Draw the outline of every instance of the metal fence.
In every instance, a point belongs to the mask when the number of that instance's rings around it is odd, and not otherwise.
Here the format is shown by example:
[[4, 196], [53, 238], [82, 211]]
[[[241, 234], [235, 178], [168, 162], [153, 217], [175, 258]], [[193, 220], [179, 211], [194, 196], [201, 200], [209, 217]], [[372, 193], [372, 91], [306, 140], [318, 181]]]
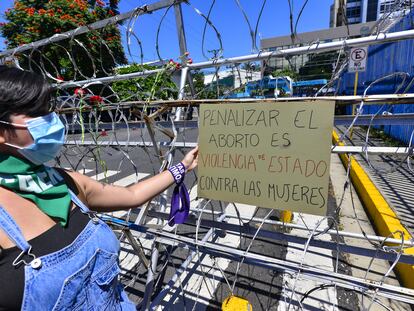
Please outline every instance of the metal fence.
[[[411, 85], [392, 95], [390, 91], [366, 93], [367, 89], [377, 80], [396, 70], [400, 63], [396, 61], [393, 67], [383, 66], [384, 56], [396, 53], [410, 55], [413, 47], [414, 30], [403, 30], [408, 27], [395, 26], [392, 32], [382, 32], [379, 26], [371, 36], [326, 43], [319, 43], [270, 52], [259, 51], [248, 55], [233, 57], [224, 57], [220, 32], [209, 12], [203, 13], [195, 7], [195, 2], [163, 0], [102, 21], [9, 50], [0, 52], [0, 56], [16, 66], [40, 72], [54, 83], [60, 94], [57, 109], [67, 124], [68, 138], [65, 149], [57, 163], [75, 170], [88, 170], [92, 160], [97, 175], [101, 172], [106, 178], [109, 169], [119, 170], [126, 164], [137, 175], [141, 167], [156, 163], [161, 171], [170, 166], [177, 151], [193, 146], [195, 142], [186, 138], [197, 126], [196, 121], [186, 121], [184, 115], [196, 116], [199, 103], [213, 104], [220, 102], [245, 102], [249, 100], [233, 100], [218, 99], [221, 94], [218, 84], [197, 89], [194, 78], [201, 69], [212, 68], [219, 80], [219, 67], [230, 66], [238, 70], [243, 63], [259, 62], [272, 58], [288, 58], [295, 55], [333, 51], [338, 51], [344, 55], [335, 66], [331, 81], [317, 95], [318, 99], [335, 101], [337, 105], [360, 105], [355, 116], [336, 116], [335, 123], [348, 126], [339, 139], [344, 141], [351, 129], [358, 125], [393, 127], [398, 123], [408, 124], [402, 131], [412, 134], [414, 119], [409, 108], [400, 102], [412, 101]], [[209, 254], [214, 258], [222, 257], [239, 262], [234, 283], [243, 263], [289, 273], [294, 281], [288, 287], [292, 294], [284, 297], [289, 309], [294, 300], [298, 300], [298, 308], [302, 308], [301, 299], [292, 296], [301, 277], [321, 283], [312, 290], [319, 290], [321, 285], [340, 287], [370, 299], [369, 307], [381, 304], [377, 296], [414, 304], [414, 290], [384, 283], [392, 269], [381, 275], [380, 281], [367, 278], [372, 265], [366, 266], [367, 276], [363, 279], [341, 273], [337, 264], [331, 272], [303, 263], [309, 248], [335, 251], [337, 263], [341, 253], [353, 254], [392, 262], [392, 268], [397, 262], [414, 265], [413, 256], [404, 253], [405, 248], [413, 247], [412, 240], [367, 235], [363, 232], [348, 232], [341, 230], [335, 216], [321, 218], [316, 224], [308, 225], [305, 214], [297, 216], [305, 220], [303, 225], [270, 220], [271, 212], [261, 217], [246, 217], [217, 212], [209, 200], [195, 201], [188, 223], [196, 227], [194, 238], [166, 230], [168, 217], [167, 200], [170, 194], [166, 192], [148, 204], [120, 219], [112, 215], [103, 216], [105, 220], [122, 230], [121, 239], [132, 247], [132, 253], [140, 257], [139, 264], [145, 266], [145, 293], [139, 305], [144, 309], [155, 309], [180, 281], [181, 276], [193, 261], [201, 264], [203, 255]], [[166, 62], [161, 58], [162, 66], [126, 74], [113, 71], [104, 73], [99, 67], [100, 57], [94, 59], [78, 37], [86, 33], [92, 33], [100, 37], [100, 32], [110, 25], [116, 25], [125, 32], [128, 44], [125, 48], [132, 58], [130, 38], [140, 42], [136, 33], [141, 17], [159, 10], [163, 11], [157, 31], [162, 28], [165, 16], [173, 11], [178, 35], [179, 54], [172, 58], [178, 62]], [[209, 28], [217, 39], [218, 49], [211, 59], [193, 64], [188, 55], [182, 6], [188, 6], [203, 20], [204, 29]], [[340, 82], [347, 91], [352, 80], [347, 74], [343, 75], [350, 47], [370, 45], [369, 70], [359, 78], [370, 83], [365, 86], [363, 96], [347, 96], [323, 97], [323, 90]], [[301, 244], [303, 248], [301, 263], [293, 263], [261, 254], [250, 253], [250, 248], [258, 237]], [[399, 148], [369, 147], [367, 143], [353, 148], [333, 145], [332, 152], [343, 153], [403, 155], [408, 162], [412, 154], [411, 139], [402, 139], [407, 145]], [[165, 287], [154, 295], [154, 287], [171, 259], [172, 253], [168, 246], [184, 245], [191, 251]], [[61, 73], [45, 51], [54, 47], [65, 55], [74, 75], [64, 81], [59, 77]], [[211, 242], [218, 238], [221, 229], [235, 233], [250, 241], [248, 247], [231, 247]], [[93, 64], [92, 74], [86, 75], [80, 68], [74, 55], [75, 51]], [[126, 96], [117, 92], [118, 82], [132, 81], [137, 90]], [[362, 247], [340, 242], [340, 236], [369, 241], [374, 247]], [[395, 103], [391, 114], [379, 115], [376, 107], [372, 103]], [[178, 86], [166, 88], [157, 84], [163, 75], [173, 80], [179, 76]], [[140, 147], [147, 160], [145, 164], [136, 162], [133, 157], [134, 147]], [[253, 50], [257, 47], [257, 32], [246, 19], [250, 31]], [[315, 101], [311, 98], [285, 98], [254, 101]], [[278, 225], [281, 231], [262, 230], [264, 224]], [[297, 236], [287, 232], [293, 228], [307, 232], [306, 236]], [[143, 241], [150, 241], [149, 252], [138, 245]], [[202, 98], [207, 91], [212, 91], [217, 99]], [[101, 57], [110, 50], [104, 39], [100, 39], [102, 46], [106, 46], [106, 51], [101, 51]], [[200, 227], [209, 228], [202, 238], [198, 236]], [[412, 14], [404, 16], [402, 24], [409, 23]], [[407, 57], [403, 63], [410, 68], [411, 58]], [[323, 236], [337, 236], [335, 240], [324, 240]], [[345, 193], [349, 184], [349, 174], [343, 188]], [[246, 13], [237, 0], [239, 13]], [[149, 90], [142, 88], [146, 81], [150, 84]], [[231, 224], [231, 218], [236, 218], [240, 224]], [[386, 247], [386, 243], [396, 243], [394, 248]], [[156, 39], [156, 50], [159, 54], [158, 33]], [[203, 218], [203, 214], [211, 215], [210, 220]], [[117, 161], [112, 162], [104, 160], [112, 157]], [[227, 280], [225, 272], [221, 271], [223, 279]], [[130, 231], [140, 234], [131, 237]], [[404, 67], [397, 71], [410, 71]], [[160, 261], [165, 263], [160, 271]], [[192, 188], [196, 187], [196, 175]], [[203, 278], [207, 277], [201, 267]]]

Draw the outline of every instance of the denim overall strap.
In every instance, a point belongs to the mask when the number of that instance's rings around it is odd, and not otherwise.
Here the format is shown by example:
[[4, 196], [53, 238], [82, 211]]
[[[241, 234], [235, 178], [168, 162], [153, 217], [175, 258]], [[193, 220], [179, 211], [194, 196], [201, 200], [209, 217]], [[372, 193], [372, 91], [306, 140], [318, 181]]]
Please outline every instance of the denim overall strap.
[[71, 196], [71, 198], [72, 202], [76, 204], [81, 210], [84, 214], [89, 214], [90, 212], [89, 208], [74, 194], [72, 190], [68, 189]]
[[[31, 247], [24, 237], [20, 229], [16, 223], [6, 210], [0, 205], [0, 227], [14, 243], [15, 245], [25, 253], [29, 251]], [[69, 192], [71, 196], [72, 201], [80, 208], [83, 213], [89, 213], [90, 211], [86, 205], [69, 189]]]
[[20, 250], [21, 248], [21, 253], [17, 256], [13, 262], [13, 266], [17, 266], [21, 263], [28, 265], [29, 263], [24, 260], [24, 255], [31, 256], [34, 261], [37, 257], [31, 253], [31, 245], [27, 242], [22, 233], [20, 229], [16, 223], [5, 209], [0, 205], [0, 227], [14, 243]]
[[1, 206], [0, 207], [0, 227], [15, 244], [16, 246], [24, 252], [27, 252], [31, 247], [24, 237], [20, 229], [16, 223], [5, 209]]

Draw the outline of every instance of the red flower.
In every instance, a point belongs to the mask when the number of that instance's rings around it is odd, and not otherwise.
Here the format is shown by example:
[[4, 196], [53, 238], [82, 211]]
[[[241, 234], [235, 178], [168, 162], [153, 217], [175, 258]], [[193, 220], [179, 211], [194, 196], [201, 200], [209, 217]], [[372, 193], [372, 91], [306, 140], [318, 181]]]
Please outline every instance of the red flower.
[[91, 104], [98, 104], [103, 102], [103, 98], [101, 96], [97, 95], [94, 95], [90, 97], [90, 100]]
[[102, 0], [96, 0], [96, 3], [97, 5], [102, 7], [106, 5], [105, 4]]
[[192, 64], [193, 62], [192, 58], [189, 58], [187, 61], [188, 64]]
[[115, 14], [114, 11], [110, 10], [107, 12], [112, 16], [116, 15]]
[[102, 129], [101, 132], [101, 136], [108, 136], [108, 135], [105, 129]]
[[35, 12], [35, 9], [33, 8], [27, 8], [26, 11], [29, 16], [33, 16]]
[[82, 96], [86, 93], [84, 89], [80, 88], [76, 88], [74, 92], [75, 95], [83, 97]]
[[64, 82], [64, 80], [62, 76], [58, 75], [57, 78], [56, 78], [59, 83]]
[[67, 20], [71, 19], [71, 16], [69, 14], [65, 14], [61, 16], [60, 19], [63, 20]]
[[190, 53], [187, 51], [184, 53], [185, 56], [189, 56]]

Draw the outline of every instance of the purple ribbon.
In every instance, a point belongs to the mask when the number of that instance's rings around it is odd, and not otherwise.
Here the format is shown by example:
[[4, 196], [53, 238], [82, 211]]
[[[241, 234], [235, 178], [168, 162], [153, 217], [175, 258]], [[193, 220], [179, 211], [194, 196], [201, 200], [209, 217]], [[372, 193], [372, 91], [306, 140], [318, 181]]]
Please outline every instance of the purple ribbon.
[[168, 225], [172, 226], [184, 223], [187, 218], [189, 214], [190, 204], [190, 200], [187, 188], [183, 182], [185, 175], [185, 167], [182, 163], [178, 163], [178, 164], [169, 168], [169, 170], [173, 176], [176, 183], [172, 196], [171, 201], [171, 205], [169, 219]]
[[173, 226], [176, 224], [180, 224], [184, 223], [187, 218], [189, 214], [190, 204], [190, 200], [189, 196], [188, 191], [184, 183], [180, 185], [176, 185], [173, 191], [171, 202], [171, 206], [168, 225]]

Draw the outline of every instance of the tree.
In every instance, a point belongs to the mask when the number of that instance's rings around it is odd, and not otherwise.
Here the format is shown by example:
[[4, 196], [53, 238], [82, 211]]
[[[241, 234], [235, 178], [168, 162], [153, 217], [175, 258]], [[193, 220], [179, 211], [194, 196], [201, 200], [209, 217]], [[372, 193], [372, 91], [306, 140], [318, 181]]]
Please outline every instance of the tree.
[[326, 52], [328, 53], [314, 54], [310, 55], [308, 60], [304, 66], [299, 69], [299, 78], [302, 80], [325, 79], [330, 79], [332, 75], [333, 65], [336, 61], [338, 56], [337, 52]]
[[298, 76], [298, 73], [293, 70], [289, 69], [284, 69], [282, 70], [277, 70], [272, 73], [272, 76], [275, 77], [279, 77], [288, 76], [294, 80], [296, 80]]
[[[118, 11], [118, 0], [111, 0], [107, 3], [102, 0], [15, 0], [14, 6], [5, 12], [5, 17], [8, 22], [0, 25], [2, 34], [6, 39], [7, 48], [12, 48], [52, 36], [59, 33], [67, 31], [116, 15]], [[20, 64], [39, 72], [41, 67], [59, 80], [74, 79], [76, 73], [90, 78], [94, 73], [98, 76], [106, 75], [117, 64], [127, 63], [121, 43], [119, 30], [116, 25], [111, 25], [97, 31], [93, 31], [74, 37], [79, 42], [66, 40], [53, 44], [46, 45], [30, 55], [30, 62], [28, 56], [30, 52], [26, 52], [26, 57], [19, 57]], [[70, 57], [74, 60], [78, 70], [73, 67]], [[93, 67], [91, 57], [96, 67]]]
[[193, 83], [195, 91], [195, 94], [200, 98], [204, 98], [200, 95], [205, 91], [206, 86], [204, 84], [204, 80], [205, 76], [203, 72], [199, 70], [195, 70], [191, 75], [193, 79]]
[[[172, 80], [169, 71], [162, 71], [156, 74], [141, 78], [137, 78], [114, 82], [111, 87], [119, 97], [121, 101], [147, 101], [157, 99], [163, 99], [165, 100], [178, 97], [178, 89]], [[126, 74], [156, 69], [156, 67], [148, 65], [131, 64], [131, 65], [115, 69], [117, 74]]]
[[[216, 83], [215, 81], [207, 85], [204, 84], [205, 76], [204, 72], [200, 70], [196, 70], [191, 73], [196, 99], [216, 99], [217, 97]], [[187, 94], [190, 94], [190, 88], [188, 84], [185, 89]], [[220, 91], [220, 95], [224, 95], [222, 91]]]
[[217, 95], [216, 88], [212, 86], [215, 85], [215, 81], [208, 86], [204, 84], [205, 75], [202, 71], [198, 70], [193, 73], [192, 72], [193, 83], [195, 91], [197, 98], [202, 99], [213, 99], [217, 98]]
[[[179, 69], [180, 64], [171, 61], [165, 65], [164, 69], [157, 73], [146, 77], [137, 78], [114, 82], [112, 85], [112, 89], [117, 95], [120, 101], [145, 101], [149, 103], [152, 100], [160, 99], [165, 100], [177, 98], [178, 94], [178, 89], [171, 77], [171, 69], [175, 68]], [[116, 69], [116, 74], [126, 74], [157, 69], [157, 67], [148, 65], [132, 64], [128, 66], [122, 67]], [[141, 117], [142, 108], [132, 106], [128, 113], [126, 110], [125, 112], [128, 117], [132, 114], [136, 118], [140, 119]], [[146, 115], [150, 112], [151, 108], [147, 107], [145, 111]], [[162, 118], [167, 119], [167, 113], [163, 113]]]

